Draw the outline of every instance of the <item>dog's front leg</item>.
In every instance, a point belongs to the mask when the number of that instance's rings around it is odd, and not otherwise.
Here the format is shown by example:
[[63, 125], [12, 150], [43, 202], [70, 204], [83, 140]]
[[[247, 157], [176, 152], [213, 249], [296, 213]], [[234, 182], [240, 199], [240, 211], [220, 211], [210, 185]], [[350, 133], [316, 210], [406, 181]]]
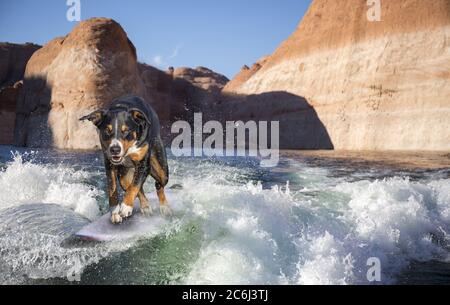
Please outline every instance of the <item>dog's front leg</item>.
[[145, 159], [144, 161], [137, 163], [134, 171], [132, 179], [127, 184], [124, 197], [119, 209], [118, 213], [121, 218], [126, 218], [131, 216], [133, 211], [134, 206], [134, 202], [136, 198], [139, 194], [146, 179], [149, 173], [148, 166], [145, 166]]
[[111, 213], [111, 221], [114, 223], [120, 223], [122, 220], [117, 211], [120, 209], [118, 198], [118, 182], [117, 184], [118, 176], [118, 172], [116, 167], [112, 166], [105, 156], [105, 166], [107, 178], [108, 196]]

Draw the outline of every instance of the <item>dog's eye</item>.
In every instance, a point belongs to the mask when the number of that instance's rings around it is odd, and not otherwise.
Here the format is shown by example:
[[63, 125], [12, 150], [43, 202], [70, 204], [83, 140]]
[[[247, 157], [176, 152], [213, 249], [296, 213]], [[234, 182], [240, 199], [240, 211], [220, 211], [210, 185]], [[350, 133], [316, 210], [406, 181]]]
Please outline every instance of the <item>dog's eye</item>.
[[124, 133], [125, 137], [129, 140], [133, 140], [135, 137], [135, 133], [131, 131], [128, 131]]
[[109, 128], [105, 129], [105, 135], [110, 136], [112, 136], [113, 132], [112, 129], [107, 129]]

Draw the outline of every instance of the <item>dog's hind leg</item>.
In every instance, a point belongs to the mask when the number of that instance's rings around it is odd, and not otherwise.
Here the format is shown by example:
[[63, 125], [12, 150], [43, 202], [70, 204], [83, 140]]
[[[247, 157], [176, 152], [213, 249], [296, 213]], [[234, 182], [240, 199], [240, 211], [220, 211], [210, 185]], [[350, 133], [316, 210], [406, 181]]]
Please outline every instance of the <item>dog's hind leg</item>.
[[166, 216], [172, 215], [172, 212], [167, 201], [164, 191], [164, 187], [168, 184], [169, 174], [166, 153], [162, 142], [160, 138], [157, 138], [153, 146], [152, 153], [150, 160], [150, 173], [152, 177], [156, 180], [155, 186], [156, 188], [160, 206], [160, 211], [161, 215]]
[[165, 194], [164, 189], [159, 182], [156, 182], [155, 185], [156, 188], [160, 206], [160, 211], [161, 215], [167, 217], [172, 216], [172, 211], [167, 201]]
[[140, 203], [140, 210], [143, 215], [148, 216], [152, 215], [153, 213], [152, 209], [146, 196], [142, 187], [139, 193], [138, 192], [138, 196]]

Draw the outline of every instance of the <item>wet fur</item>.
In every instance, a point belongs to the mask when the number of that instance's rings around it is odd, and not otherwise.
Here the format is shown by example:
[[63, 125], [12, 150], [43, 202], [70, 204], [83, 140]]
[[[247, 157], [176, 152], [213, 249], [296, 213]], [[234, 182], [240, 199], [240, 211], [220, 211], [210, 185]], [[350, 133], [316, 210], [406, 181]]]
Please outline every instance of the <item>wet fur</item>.
[[[144, 183], [149, 175], [154, 179], [159, 200], [161, 213], [166, 216], [171, 214], [164, 192], [164, 187], [168, 184], [169, 173], [165, 149], [160, 136], [160, 127], [159, 120], [154, 110], [140, 98], [135, 96], [130, 96], [115, 100], [108, 108], [96, 111], [79, 120], [88, 120], [95, 124], [99, 130], [101, 145], [103, 149], [108, 188], [109, 203], [112, 213], [111, 221], [118, 224], [125, 218], [130, 216], [136, 197], [139, 198], [142, 214], [152, 214], [151, 208], [145, 195], [143, 188]], [[113, 141], [119, 141], [124, 155], [120, 164], [115, 164], [108, 150]], [[119, 184], [125, 193], [121, 204], [119, 204], [118, 191]], [[119, 124], [113, 137], [110, 136], [114, 129], [112, 122]]]

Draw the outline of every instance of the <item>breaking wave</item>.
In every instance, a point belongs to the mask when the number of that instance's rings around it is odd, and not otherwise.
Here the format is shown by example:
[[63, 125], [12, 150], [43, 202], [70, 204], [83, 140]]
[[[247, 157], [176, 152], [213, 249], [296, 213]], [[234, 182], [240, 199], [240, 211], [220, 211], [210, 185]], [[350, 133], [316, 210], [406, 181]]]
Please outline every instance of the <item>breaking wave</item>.
[[[181, 184], [183, 188], [172, 192], [171, 197], [176, 203], [176, 215], [171, 224], [159, 237], [147, 240], [98, 244], [94, 246], [79, 245], [65, 247], [62, 242], [72, 233], [69, 229], [57, 234], [25, 227], [11, 234], [11, 222], [3, 222], [0, 237], [0, 269], [3, 276], [2, 283], [20, 282], [31, 279], [65, 278], [74, 261], [79, 261], [92, 283], [102, 283], [107, 276], [113, 283], [120, 280], [114, 276], [117, 255], [127, 262], [119, 272], [134, 278], [135, 282], [152, 283], [225, 284], [367, 284], [368, 259], [374, 257], [381, 261], [382, 283], [395, 283], [411, 262], [449, 261], [450, 181], [447, 177], [429, 175], [413, 180], [407, 175], [395, 175], [383, 178], [356, 171], [352, 177], [334, 175], [331, 166], [311, 166], [303, 160], [283, 159], [280, 168], [261, 170], [252, 160], [234, 161], [170, 158], [171, 184]], [[22, 155], [16, 154], [0, 173], [0, 218], [14, 218], [14, 209], [25, 205], [46, 203], [57, 205], [64, 210], [52, 209], [57, 218], [64, 214], [67, 219], [84, 218], [71, 227], [75, 229], [96, 218], [106, 211], [106, 198], [100, 180], [104, 179], [102, 172], [65, 163], [51, 162], [25, 161]], [[149, 180], [144, 188], [151, 192], [152, 184]], [[139, 265], [139, 277], [134, 263]]]
[[82, 170], [75, 170], [67, 165], [57, 164], [51, 164], [43, 165], [34, 163], [32, 157], [30, 161], [25, 161], [21, 154], [17, 153], [13, 155], [13, 161], [9, 162], [4, 170], [0, 174], [0, 210], [26, 203], [52, 203], [61, 205], [71, 209], [91, 220], [96, 219], [100, 213], [99, 206], [96, 199], [104, 192], [84, 182], [92, 176], [89, 172]]

